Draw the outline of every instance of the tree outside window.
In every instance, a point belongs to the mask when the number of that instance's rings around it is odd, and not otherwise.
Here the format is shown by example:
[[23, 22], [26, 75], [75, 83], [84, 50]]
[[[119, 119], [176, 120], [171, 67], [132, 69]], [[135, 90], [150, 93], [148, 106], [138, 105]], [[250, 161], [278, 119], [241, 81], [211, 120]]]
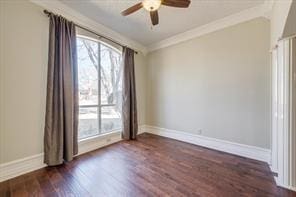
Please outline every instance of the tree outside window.
[[120, 129], [121, 127], [121, 111], [122, 79], [122, 67], [121, 62], [122, 60], [121, 53], [117, 50], [109, 46], [93, 40], [82, 37], [77, 37], [78, 63], [79, 91], [79, 103], [80, 107], [79, 122], [79, 137], [80, 139]]

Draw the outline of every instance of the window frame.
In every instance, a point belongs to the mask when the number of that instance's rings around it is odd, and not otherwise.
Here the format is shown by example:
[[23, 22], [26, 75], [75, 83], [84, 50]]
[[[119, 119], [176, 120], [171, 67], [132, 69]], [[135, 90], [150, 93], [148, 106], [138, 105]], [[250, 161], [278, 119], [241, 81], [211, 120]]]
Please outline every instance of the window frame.
[[[115, 51], [121, 56], [122, 56], [122, 51], [115, 47], [101, 40], [92, 37], [77, 33], [76, 35], [76, 39], [81, 38], [79, 39], [84, 39], [92, 41], [97, 43], [98, 47], [98, 60], [97, 58], [98, 64], [97, 74], [98, 76], [98, 104], [84, 105], [80, 105], [80, 103], [78, 107], [80, 112], [81, 107], [82, 108], [97, 108], [97, 116], [98, 126], [98, 130], [97, 134], [86, 136], [88, 137], [78, 138], [78, 142], [90, 139], [91, 139], [109, 134], [120, 132], [121, 132], [122, 128], [121, 124], [121, 128], [118, 128], [111, 130], [102, 133], [102, 108], [105, 107], [115, 107], [117, 103], [109, 104], [101, 104], [101, 45], [103, 45], [106, 47], [110, 48]], [[121, 61], [121, 66], [123, 66]]]

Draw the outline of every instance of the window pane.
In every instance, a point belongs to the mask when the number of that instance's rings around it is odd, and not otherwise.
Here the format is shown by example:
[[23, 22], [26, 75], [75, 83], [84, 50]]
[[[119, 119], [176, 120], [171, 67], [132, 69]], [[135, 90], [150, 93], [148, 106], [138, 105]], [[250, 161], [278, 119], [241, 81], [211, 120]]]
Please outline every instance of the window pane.
[[121, 104], [122, 86], [122, 73], [121, 58], [121, 54], [117, 51], [116, 50], [105, 45], [101, 44], [101, 104]]
[[89, 40], [82, 38], [77, 38], [78, 61], [78, 68], [79, 90], [79, 104], [82, 105], [98, 105], [98, 70], [97, 72], [98, 66], [98, 43], [94, 41]]
[[114, 105], [116, 106], [109, 106], [101, 107], [101, 133], [104, 133], [120, 129], [122, 124], [121, 119], [121, 108], [122, 107]]
[[83, 37], [77, 37], [78, 67], [79, 93], [79, 104], [80, 108], [79, 113], [79, 131], [78, 138], [82, 139], [120, 129], [121, 127], [121, 119], [122, 75], [121, 54], [118, 50], [101, 43], [101, 42]]
[[79, 112], [79, 127], [78, 138], [81, 139], [93, 136], [99, 134], [98, 121], [98, 112], [97, 107], [91, 107], [87, 108], [83, 107], [80, 107]]

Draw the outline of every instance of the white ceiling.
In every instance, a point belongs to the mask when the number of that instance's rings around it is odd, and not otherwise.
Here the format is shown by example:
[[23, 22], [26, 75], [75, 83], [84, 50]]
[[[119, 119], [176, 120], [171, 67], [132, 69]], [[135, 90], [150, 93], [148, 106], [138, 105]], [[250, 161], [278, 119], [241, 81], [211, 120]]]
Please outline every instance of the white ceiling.
[[131, 15], [126, 17], [121, 16], [121, 11], [131, 6], [140, 1], [141, 0], [60, 0], [61, 2], [84, 15], [116, 31], [121, 34], [134, 40], [146, 46], [156, 43], [162, 40], [183, 32], [193, 29], [225, 17], [259, 5], [263, 4], [265, 0], [191, 0], [191, 4], [189, 8], [186, 9], [163, 6], [159, 9], [159, 14], [160, 20], [159, 25], [152, 27], [149, 14], [146, 10], [142, 9]]

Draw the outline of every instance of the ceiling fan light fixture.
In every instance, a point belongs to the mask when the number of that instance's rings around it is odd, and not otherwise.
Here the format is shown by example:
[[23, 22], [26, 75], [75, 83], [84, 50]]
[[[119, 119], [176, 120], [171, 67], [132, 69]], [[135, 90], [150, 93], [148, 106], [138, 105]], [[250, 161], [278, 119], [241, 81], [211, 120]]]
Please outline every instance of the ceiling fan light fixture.
[[158, 10], [161, 4], [161, 0], [144, 0], [142, 4], [143, 4], [143, 6], [146, 10], [150, 12], [150, 11], [154, 11]]
[[159, 9], [161, 5], [173, 7], [182, 8], [188, 8], [190, 4], [191, 0], [141, 0], [140, 2], [132, 6], [121, 12], [122, 15], [125, 16], [129, 15], [143, 8], [149, 12], [152, 24], [153, 25], [158, 25], [159, 23], [159, 18], [158, 9]]

